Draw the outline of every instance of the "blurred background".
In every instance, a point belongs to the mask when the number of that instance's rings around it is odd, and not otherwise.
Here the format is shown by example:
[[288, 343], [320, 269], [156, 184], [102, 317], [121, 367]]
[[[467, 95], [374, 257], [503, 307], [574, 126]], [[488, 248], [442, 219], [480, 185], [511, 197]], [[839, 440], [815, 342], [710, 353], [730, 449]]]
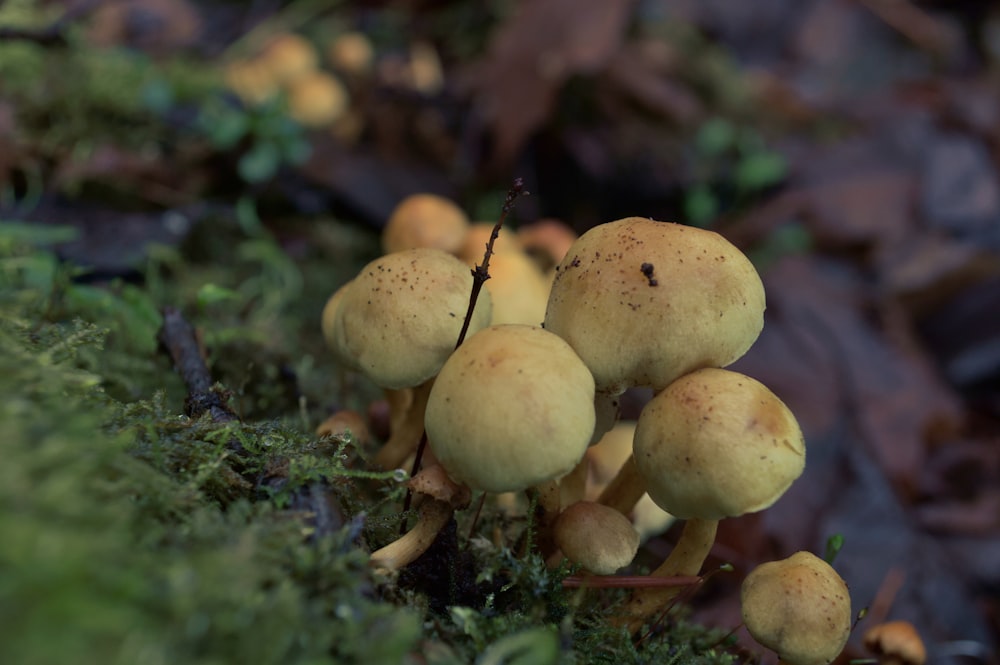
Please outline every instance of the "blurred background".
[[[518, 201], [512, 226], [554, 217], [581, 233], [595, 224], [633, 215], [703, 226], [724, 234], [755, 260], [769, 297], [764, 334], [736, 368], [761, 380], [786, 401], [803, 425], [810, 455], [805, 475], [772, 510], [723, 523], [714, 556], [741, 571], [801, 549], [822, 552], [831, 535], [845, 539], [835, 565], [849, 583], [856, 608], [869, 607], [868, 623], [903, 618], [918, 626], [934, 663], [995, 663], [1000, 629], [1000, 12], [992, 3], [894, 0], [598, 0], [376, 1], [0, 0], [0, 219], [72, 230], [56, 244], [59, 258], [84, 269], [81, 282], [145, 285], [153, 274], [176, 279], [181, 258], [213, 264], [214, 289], [191, 285], [191, 295], [203, 308], [225, 301], [249, 283], [234, 283], [212, 248], [226, 244], [232, 228], [270, 235], [287, 259], [243, 252], [240, 265], [280, 267], [263, 275], [308, 304], [300, 329], [316, 336], [322, 300], [377, 252], [378, 234], [398, 201], [415, 192], [434, 192], [456, 201], [473, 220], [495, 220], [512, 178], [522, 177], [531, 195]], [[719, 578], [695, 599], [696, 618], [723, 628], [740, 624], [735, 583]], [[676, 532], [649, 541], [641, 554], [649, 562], [665, 555]], [[322, 282], [301, 286], [296, 264], [323, 262]], [[282, 308], [260, 293], [252, 306], [273, 316]], [[644, 396], [625, 401], [626, 416], [636, 417]], [[119, 392], [142, 392], [122, 371]], [[855, 637], [844, 659], [865, 655]], [[262, 414], [288, 406], [275, 397]]]

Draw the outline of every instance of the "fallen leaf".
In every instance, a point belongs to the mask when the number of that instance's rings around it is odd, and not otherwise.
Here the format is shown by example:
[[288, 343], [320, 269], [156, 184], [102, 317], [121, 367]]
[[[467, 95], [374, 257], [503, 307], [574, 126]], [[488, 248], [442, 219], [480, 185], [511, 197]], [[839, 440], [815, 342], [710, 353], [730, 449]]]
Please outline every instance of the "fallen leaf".
[[605, 66], [620, 44], [633, 6], [633, 0], [534, 0], [520, 2], [517, 9], [492, 38], [486, 58], [471, 66], [460, 79], [462, 88], [472, 99], [473, 105], [494, 138], [494, 162], [506, 165], [512, 160], [532, 133], [541, 127], [553, 111], [558, 93], [566, 81], [574, 75], [595, 73]]

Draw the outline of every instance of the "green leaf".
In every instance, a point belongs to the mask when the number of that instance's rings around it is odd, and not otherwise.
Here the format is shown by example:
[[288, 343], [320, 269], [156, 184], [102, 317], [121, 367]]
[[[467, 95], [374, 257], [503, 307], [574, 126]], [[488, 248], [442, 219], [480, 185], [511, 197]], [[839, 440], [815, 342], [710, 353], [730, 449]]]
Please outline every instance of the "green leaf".
[[226, 288], [213, 283], [205, 283], [198, 291], [196, 299], [199, 308], [203, 308], [216, 303], [232, 300], [237, 300], [241, 299], [241, 295], [237, 292], [231, 289]]
[[713, 218], [717, 216], [719, 209], [718, 200], [707, 184], [702, 183], [694, 186], [685, 194], [684, 206], [686, 218], [690, 224], [701, 227], [707, 227]]
[[736, 130], [732, 123], [722, 118], [712, 118], [701, 125], [695, 139], [695, 144], [700, 153], [707, 156], [718, 156], [732, 148], [736, 140]]
[[60, 226], [29, 222], [5, 221], [0, 223], [0, 241], [18, 243], [39, 246], [69, 242], [77, 238], [78, 232], [76, 228], [68, 226]]
[[555, 665], [559, 660], [560, 651], [558, 635], [555, 629], [549, 626], [543, 626], [520, 631], [502, 638], [492, 643], [476, 661], [477, 665]]
[[276, 146], [269, 142], [262, 142], [257, 144], [239, 160], [238, 169], [242, 178], [249, 183], [260, 183], [272, 178], [277, 171], [280, 164], [280, 154]]
[[736, 167], [735, 176], [735, 182], [738, 188], [747, 192], [757, 191], [776, 184], [786, 177], [788, 168], [787, 163], [782, 155], [772, 152], [756, 152], [743, 157]]
[[824, 555], [824, 559], [827, 563], [832, 565], [836, 557], [844, 546], [844, 537], [840, 534], [836, 534], [831, 536], [827, 539], [825, 551]]

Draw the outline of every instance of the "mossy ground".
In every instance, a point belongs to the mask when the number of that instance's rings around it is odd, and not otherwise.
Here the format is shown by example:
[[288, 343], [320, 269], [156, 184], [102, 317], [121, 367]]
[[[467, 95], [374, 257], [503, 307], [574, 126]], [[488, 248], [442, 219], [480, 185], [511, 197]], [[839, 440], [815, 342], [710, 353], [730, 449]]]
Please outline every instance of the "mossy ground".
[[[398, 529], [403, 488], [393, 474], [367, 471], [366, 456], [350, 439], [316, 438], [312, 430], [332, 408], [364, 405], [372, 391], [345, 385], [323, 352], [317, 322], [324, 298], [375, 250], [373, 239], [328, 219], [298, 230], [311, 242], [293, 259], [268, 231], [208, 219], [184, 247], [153, 249], [139, 283], [82, 284], [79, 270], [58, 260], [46, 243], [61, 236], [10, 222], [0, 225], [0, 381], [4, 394], [0, 431], [4, 462], [0, 467], [0, 662], [21, 664], [294, 663], [730, 663], [719, 634], [675, 620], [638, 646], [601, 618], [622, 593], [564, 590], [560, 583], [568, 570], [548, 571], [537, 557], [521, 556], [483, 536], [499, 529], [515, 535], [526, 526], [487, 508], [470, 544], [466, 543], [472, 510], [460, 515], [455, 540], [397, 579], [376, 578], [367, 568], [367, 551], [388, 541]], [[185, 388], [157, 343], [162, 305], [180, 306], [200, 331], [212, 371], [238, 420], [222, 423], [184, 415]]]

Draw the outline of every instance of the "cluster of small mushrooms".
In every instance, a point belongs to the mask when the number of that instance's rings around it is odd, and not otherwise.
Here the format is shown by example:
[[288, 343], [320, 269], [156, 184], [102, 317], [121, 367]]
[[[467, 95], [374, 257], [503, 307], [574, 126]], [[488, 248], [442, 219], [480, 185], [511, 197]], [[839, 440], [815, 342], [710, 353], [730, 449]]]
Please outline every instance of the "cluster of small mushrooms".
[[[712, 231], [635, 217], [598, 225], [577, 238], [569, 228], [552, 221], [499, 232], [489, 264], [490, 278], [468, 318], [467, 338], [458, 346], [474, 283], [472, 267], [482, 258], [494, 225], [471, 223], [457, 206], [434, 195], [416, 195], [401, 202], [384, 228], [383, 254], [331, 297], [323, 313], [323, 333], [337, 360], [385, 389], [392, 410], [391, 435], [373, 461], [388, 470], [409, 464], [424, 432], [429, 449], [422, 470], [409, 481], [420, 502], [418, 522], [408, 533], [370, 556], [374, 567], [394, 571], [418, 558], [457, 509], [468, 505], [471, 490], [498, 494], [530, 491], [542, 509], [537, 543], [552, 563], [567, 558], [592, 575], [609, 575], [633, 561], [640, 539], [633, 520], [646, 496], [662, 514], [686, 520], [680, 540], [653, 576], [697, 576], [714, 542], [718, 520], [769, 508], [804, 470], [805, 448], [801, 430], [787, 406], [759, 381], [725, 368], [743, 355], [762, 332], [765, 303], [764, 287], [752, 263], [733, 244]], [[747, 576], [742, 593], [745, 624], [753, 636], [790, 665], [829, 663], [842, 651], [851, 628], [850, 598], [843, 580], [823, 560], [802, 551], [783, 561], [764, 564]], [[679, 593], [676, 586], [637, 587], [615, 622], [635, 633]], [[636, 423], [617, 423], [619, 396], [633, 386], [655, 391]], [[607, 458], [618, 458], [616, 473], [607, 470]]]

